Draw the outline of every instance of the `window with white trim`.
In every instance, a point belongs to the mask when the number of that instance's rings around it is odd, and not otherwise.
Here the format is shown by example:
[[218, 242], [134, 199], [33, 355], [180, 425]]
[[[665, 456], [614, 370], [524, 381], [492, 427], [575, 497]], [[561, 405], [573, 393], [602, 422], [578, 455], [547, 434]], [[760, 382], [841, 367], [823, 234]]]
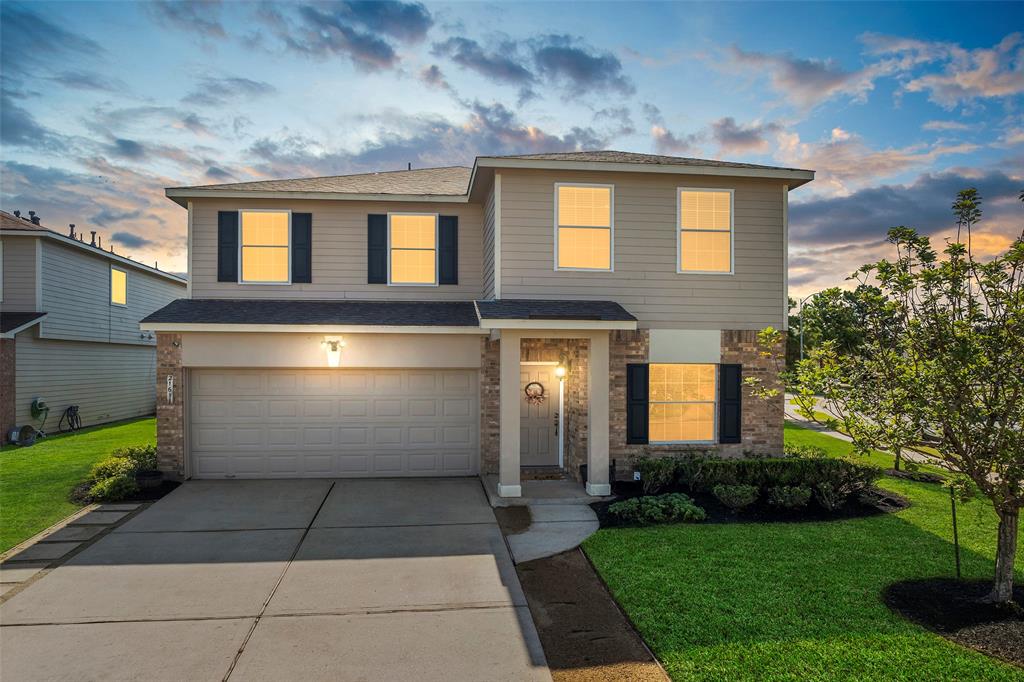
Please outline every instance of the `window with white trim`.
[[244, 283], [290, 283], [290, 213], [286, 211], [268, 211], [242, 210], [240, 214], [240, 281]]
[[399, 285], [436, 285], [438, 281], [437, 276], [437, 260], [438, 216], [433, 214], [389, 214], [388, 242], [389, 246], [389, 283]]
[[680, 188], [678, 200], [679, 259], [678, 264], [679, 272], [718, 273], [732, 273], [733, 194], [731, 190]]
[[110, 267], [110, 304], [123, 306], [127, 305], [127, 272], [118, 268]]
[[612, 270], [613, 214], [613, 185], [585, 185], [557, 184], [556, 189], [556, 269], [585, 270]]
[[713, 364], [653, 364], [649, 364], [649, 443], [706, 442], [714, 441], [716, 432], [717, 366]]

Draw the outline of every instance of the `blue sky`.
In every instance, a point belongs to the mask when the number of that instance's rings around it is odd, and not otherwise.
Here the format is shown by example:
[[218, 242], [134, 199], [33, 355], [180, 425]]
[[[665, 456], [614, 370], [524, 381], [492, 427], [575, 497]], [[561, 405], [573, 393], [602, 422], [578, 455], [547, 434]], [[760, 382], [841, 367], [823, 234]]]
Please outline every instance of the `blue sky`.
[[0, 110], [0, 205], [6, 209], [36, 210], [49, 226], [97, 229], [121, 252], [177, 271], [185, 268], [185, 212], [162, 196], [166, 186], [459, 164], [470, 165], [475, 155], [606, 148], [815, 168], [818, 180], [791, 194], [791, 286], [797, 295], [841, 282], [859, 264], [883, 256], [885, 229], [901, 223], [940, 237], [950, 233], [949, 205], [957, 189], [975, 185], [987, 199], [981, 248], [995, 254], [1020, 232], [1023, 214], [1016, 196], [1024, 179], [1024, 3], [494, 3], [4, 2], [0, 7], [3, 101]]

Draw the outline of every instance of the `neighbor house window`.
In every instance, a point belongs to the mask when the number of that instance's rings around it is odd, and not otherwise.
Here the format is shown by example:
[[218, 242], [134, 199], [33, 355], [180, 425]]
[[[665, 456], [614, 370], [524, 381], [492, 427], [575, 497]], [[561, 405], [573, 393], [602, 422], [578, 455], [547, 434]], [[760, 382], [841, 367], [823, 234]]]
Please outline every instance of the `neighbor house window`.
[[110, 270], [110, 303], [117, 305], [127, 305], [127, 272], [113, 267]]
[[240, 271], [240, 281], [248, 283], [288, 283], [290, 279], [290, 256], [289, 252], [290, 214], [286, 211], [240, 211], [240, 242], [241, 246]]
[[667, 443], [713, 441], [715, 437], [716, 389], [717, 366], [712, 364], [649, 364], [649, 441]]
[[432, 214], [389, 214], [389, 283], [404, 285], [437, 285], [437, 216]]
[[613, 216], [613, 187], [609, 185], [580, 185], [556, 184], [556, 269], [612, 270]]
[[679, 272], [732, 273], [732, 231], [733, 227], [732, 190], [727, 190], [679, 189], [678, 207], [679, 253]]

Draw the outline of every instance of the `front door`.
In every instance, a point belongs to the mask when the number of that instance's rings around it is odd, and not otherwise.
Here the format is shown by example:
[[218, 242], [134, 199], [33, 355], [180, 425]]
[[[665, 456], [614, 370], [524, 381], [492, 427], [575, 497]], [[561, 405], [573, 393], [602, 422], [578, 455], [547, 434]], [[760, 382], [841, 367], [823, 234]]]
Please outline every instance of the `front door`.
[[554, 373], [555, 365], [525, 365], [521, 366], [520, 398], [521, 410], [521, 445], [520, 460], [521, 466], [558, 466], [557, 430], [556, 425], [558, 408], [559, 382]]

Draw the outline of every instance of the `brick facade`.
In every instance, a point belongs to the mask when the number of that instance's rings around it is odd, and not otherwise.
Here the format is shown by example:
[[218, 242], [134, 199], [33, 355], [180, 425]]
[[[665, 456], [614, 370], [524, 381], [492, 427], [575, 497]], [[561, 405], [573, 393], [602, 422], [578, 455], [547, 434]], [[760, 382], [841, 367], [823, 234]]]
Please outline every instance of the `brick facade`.
[[[742, 444], [718, 446], [724, 450], [728, 450], [727, 454], [737, 456], [745, 454], [762, 455], [781, 454], [783, 446], [784, 399], [783, 388], [774, 359], [762, 357], [757, 338], [758, 332], [753, 330], [722, 331], [722, 363], [743, 364], [743, 377], [753, 377], [761, 379], [763, 387], [779, 389], [779, 394], [773, 399], [765, 401], [754, 396], [745, 386], [742, 393]], [[784, 350], [781, 344], [772, 351], [777, 356]]]
[[16, 339], [0, 339], [0, 444], [7, 444], [7, 433], [16, 425]]
[[[157, 333], [157, 375], [156, 379], [157, 417], [157, 454], [158, 468], [165, 473], [166, 477], [181, 480], [185, 474], [184, 378], [184, 372], [182, 368], [181, 334]], [[174, 384], [173, 401], [168, 401], [167, 376], [172, 376]]]

